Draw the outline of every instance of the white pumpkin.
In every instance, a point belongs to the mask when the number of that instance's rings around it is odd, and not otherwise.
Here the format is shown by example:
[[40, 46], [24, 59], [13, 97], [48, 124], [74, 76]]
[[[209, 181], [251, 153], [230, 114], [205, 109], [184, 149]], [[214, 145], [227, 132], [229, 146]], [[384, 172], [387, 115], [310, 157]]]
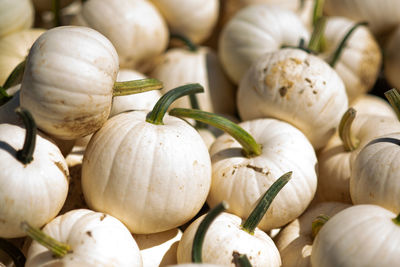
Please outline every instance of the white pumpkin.
[[239, 115], [244, 120], [267, 117], [273, 117], [290, 123], [302, 131], [307, 137], [316, 149], [322, 148], [327, 143], [339, 124], [341, 117], [347, 109], [348, 101], [343, 82], [336, 72], [326, 63], [322, 59], [298, 49], [287, 48], [264, 54], [256, 61], [246, 73], [239, 86], [237, 100]]
[[393, 213], [381, 207], [373, 205], [355, 205], [344, 210], [338, 213], [328, 220], [319, 232], [313, 244], [311, 258], [311, 262], [312, 266], [336, 267], [338, 266], [345, 267], [378, 266], [382, 267], [397, 266], [400, 260], [400, 247], [398, 243], [400, 232], [399, 218]]
[[261, 156], [245, 157], [242, 153], [241, 145], [229, 135], [225, 134], [217, 138], [210, 149], [210, 153], [212, 161], [212, 186], [206, 202], [212, 207], [224, 200], [230, 204], [228, 211], [242, 218], [248, 217], [252, 208], [259, 198], [282, 173], [293, 170], [293, 177], [277, 196], [258, 227], [265, 231], [285, 225], [299, 216], [310, 203], [314, 196], [317, 184], [316, 166], [317, 162], [314, 150], [307, 138], [299, 130], [287, 123], [273, 119], [257, 119], [259, 120], [246, 121], [238, 124], [253, 136], [256, 142], [262, 146]]
[[[235, 100], [235, 89], [229, 80], [226, 76], [218, 59], [216, 52], [206, 47], [200, 47], [193, 51], [182, 48], [175, 48], [167, 51], [163, 56], [159, 63], [152, 72], [150, 76], [162, 81], [164, 85], [163, 90], [164, 93], [180, 85], [190, 83], [200, 83], [204, 88], [204, 93], [197, 96], [199, 104], [201, 110], [218, 113], [234, 114], [236, 109]], [[190, 108], [190, 104], [189, 97], [187, 96], [179, 99], [170, 106], [173, 107], [179, 107]]]
[[382, 98], [375, 95], [369, 94], [362, 94], [362, 95], [358, 97], [350, 103], [350, 107], [351, 105], [357, 112], [357, 114], [369, 114], [374, 115], [387, 116], [395, 118], [397, 118], [397, 117], [393, 109], [387, 101], [386, 101]]
[[153, 4], [146, 0], [139, 1], [125, 0], [116, 0], [112, 1], [102, 0], [89, 0], [84, 3], [81, 12], [70, 22], [74, 25], [80, 25], [90, 27], [100, 32], [110, 40], [118, 53], [120, 67], [132, 68], [137, 69], [144, 63], [150, 59], [159, 55], [166, 49], [168, 41], [168, 29], [166, 23], [159, 12]]
[[265, 53], [278, 50], [283, 46], [297, 46], [302, 38], [308, 43], [309, 35], [307, 29], [303, 25], [297, 15], [293, 12], [276, 6], [264, 4], [247, 6], [239, 11], [224, 27], [221, 33], [219, 41], [219, 57], [226, 73], [232, 81], [238, 84], [252, 63]]
[[0, 39], [0, 84], [3, 85], [6, 80], [16, 66], [24, 60], [28, 54], [29, 50], [34, 42], [45, 30], [41, 29], [28, 29], [20, 31], [8, 35]]
[[35, 241], [31, 245], [28, 252], [26, 266], [105, 266], [103, 267], [135, 266], [142, 267], [142, 261], [138, 247], [135, 241], [127, 228], [119, 221], [110, 215], [85, 209], [78, 209], [69, 212], [54, 219], [43, 228], [44, 233], [58, 241], [69, 245], [72, 250], [63, 257], [55, 257], [52, 252], [42, 245]]
[[151, 0], [152, 3], [158, 8], [168, 24], [171, 32], [181, 34], [188, 37], [195, 43], [201, 43], [208, 38], [217, 22], [219, 11], [220, 0], [208, 0], [205, 2], [202, 0], [187, 0], [183, 1], [177, 0]]
[[34, 20], [34, 16], [35, 12], [31, 0], [21, 0], [17, 1], [13, 0], [2, 0], [0, 3], [0, 38], [5, 36], [14, 32], [20, 31], [32, 27]]
[[68, 189], [69, 175], [68, 168], [64, 158], [57, 146], [50, 141], [36, 134], [36, 145], [34, 142], [33, 160], [29, 162], [19, 156], [17, 151], [23, 148], [26, 132], [23, 127], [10, 124], [0, 124], [0, 161], [2, 165], [2, 171], [0, 174], [0, 202], [3, 203], [0, 207], [0, 236], [4, 238], [10, 238], [21, 237], [26, 235], [20, 228], [21, 221], [29, 221], [34, 227], [41, 227], [55, 217], [61, 209], [65, 201]]
[[[358, 26], [351, 34], [347, 40], [345, 46], [341, 52], [341, 54], [334, 66], [334, 68], [344, 82], [349, 101], [351, 101], [362, 94], [371, 90], [378, 76], [381, 66], [382, 57], [379, 45], [372, 34], [366, 26]], [[355, 22], [349, 19], [341, 17], [328, 17], [326, 21], [324, 33], [325, 43], [320, 56], [331, 63], [334, 53], [344, 37], [355, 24]]]
[[400, 45], [400, 22], [399, 25], [394, 32], [390, 37], [387, 43], [384, 48], [384, 73], [385, 77], [391, 86], [396, 88], [400, 88], [400, 79], [398, 75], [400, 68], [400, 55], [399, 51]]
[[99, 128], [107, 119], [110, 113], [114, 84], [118, 69], [118, 56], [112, 44], [102, 35], [96, 31], [86, 27], [70, 26], [64, 26], [51, 29], [47, 31], [36, 40], [29, 53], [21, 86], [20, 100], [22, 106], [31, 111], [40, 129], [56, 137], [63, 139], [74, 139], [90, 134]]
[[337, 202], [322, 202], [309, 209], [297, 219], [293, 221], [282, 229], [274, 240], [275, 243], [280, 253], [283, 267], [288, 267], [292, 266], [301, 267], [310, 267], [311, 265], [310, 259], [314, 237], [313, 238], [312, 224], [315, 219], [322, 214], [330, 217], [351, 205]]

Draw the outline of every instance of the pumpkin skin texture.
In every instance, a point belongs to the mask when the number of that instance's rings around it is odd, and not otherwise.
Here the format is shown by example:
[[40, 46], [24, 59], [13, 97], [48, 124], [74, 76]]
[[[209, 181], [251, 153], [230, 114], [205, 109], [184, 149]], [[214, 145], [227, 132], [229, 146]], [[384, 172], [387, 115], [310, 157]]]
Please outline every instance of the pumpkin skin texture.
[[288, 267], [292, 266], [301, 267], [311, 267], [310, 256], [311, 256], [313, 239], [312, 234], [312, 223], [317, 217], [322, 214], [330, 217], [344, 209], [350, 207], [350, 205], [338, 202], [322, 202], [309, 209], [298, 218], [282, 229], [274, 240], [280, 253], [283, 267], [287, 266]]
[[60, 139], [70, 140], [85, 136], [97, 130], [108, 118], [111, 107], [113, 88], [118, 69], [118, 56], [113, 46], [105, 37], [96, 31], [86, 27], [70, 26], [64, 26], [51, 29], [47, 31], [36, 40], [29, 53], [23, 78], [20, 96], [21, 106], [31, 111], [40, 129]]
[[41, 29], [26, 29], [6, 36], [0, 39], [0, 84], [3, 85], [6, 80], [16, 66], [23, 61], [28, 54], [29, 50], [34, 42], [45, 30]]
[[183, 35], [189, 38], [195, 43], [201, 43], [207, 39], [211, 34], [213, 29], [217, 22], [219, 9], [219, 0], [208, 0], [205, 2], [202, 0], [192, 0], [183, 2], [179, 0], [151, 0], [152, 3], [158, 8], [168, 24], [171, 32]]
[[360, 152], [354, 161], [352, 168], [350, 180], [350, 190], [351, 198], [354, 204], [373, 204], [381, 206], [396, 213], [400, 213], [400, 201], [398, 197], [400, 193], [399, 174], [399, 170], [397, 162], [399, 151], [400, 137], [400, 133], [395, 133], [383, 135], [369, 142]]
[[[232, 262], [232, 253], [236, 251], [241, 254], [246, 254], [253, 267], [260, 266], [266, 267], [275, 266], [280, 266], [281, 262], [279, 253], [271, 238], [264, 232], [256, 228], [253, 235], [241, 229], [242, 219], [235, 215], [224, 212], [217, 216], [208, 229], [203, 243], [202, 256], [202, 261], [205, 263], [220, 264], [228, 266], [235, 266]], [[184, 263], [191, 262], [191, 253], [194, 236], [199, 225], [206, 215], [202, 215], [191, 224], [184, 232], [180, 242], [179, 242], [177, 255], [178, 263]]]
[[265, 54], [256, 61], [246, 73], [239, 86], [237, 100], [239, 114], [243, 121], [257, 118], [270, 117], [276, 118], [290, 123], [302, 131], [307, 137], [316, 149], [322, 148], [334, 133], [343, 113], [347, 110], [348, 100], [343, 82], [336, 72], [326, 63], [321, 59], [298, 49], [292, 49], [288, 48]]
[[72, 251], [62, 258], [54, 257], [51, 251], [34, 241], [28, 251], [26, 266], [111, 266], [115, 267], [120, 266], [142, 266], [142, 261], [138, 247], [135, 241], [126, 227], [119, 221], [110, 215], [85, 209], [73, 210], [57, 217], [43, 228], [44, 232], [58, 241], [65, 243], [71, 246]]
[[[380, 70], [382, 59], [380, 48], [377, 42], [369, 29], [365, 26], [360, 26], [353, 32], [347, 41], [340, 57], [334, 67], [337, 72], [344, 82], [347, 94], [350, 102], [358, 96], [371, 90], [378, 76]], [[326, 23], [324, 35], [326, 45], [322, 52], [321, 57], [325, 59], [329, 59], [333, 56], [334, 52], [346, 34], [355, 23], [354, 21], [341, 17], [328, 17]]]
[[224, 200], [229, 203], [228, 211], [242, 218], [247, 218], [260, 197], [282, 173], [293, 171], [292, 178], [276, 197], [258, 226], [261, 230], [266, 231], [283, 226], [298, 217], [306, 208], [314, 197], [317, 185], [317, 178], [316, 169], [317, 159], [313, 148], [308, 140], [299, 130], [287, 123], [273, 119], [257, 119], [259, 120], [246, 121], [238, 124], [253, 136], [257, 143], [262, 146], [262, 155], [248, 158], [242, 155], [241, 145], [229, 135], [225, 134], [217, 138], [210, 149], [212, 164], [212, 185], [207, 201], [211, 208]]
[[205, 202], [211, 183], [211, 163], [207, 148], [199, 135], [194, 128], [182, 120], [168, 115], [164, 116], [164, 125], [156, 125], [146, 122], [147, 111], [134, 111], [120, 114], [108, 120], [104, 126], [93, 135], [85, 151], [82, 168], [82, 186], [87, 204], [93, 209], [111, 214], [122, 221], [129, 228], [132, 233], [143, 234], [154, 233], [169, 230], [183, 224], [196, 215]]
[[305, 29], [297, 15], [291, 11], [272, 5], [252, 5], [242, 9], [225, 25], [221, 33], [219, 41], [219, 56], [223, 67], [230, 79], [236, 84], [238, 84], [252, 63], [265, 53], [278, 50], [284, 45], [297, 46], [302, 37], [307, 43], [309, 38], [309, 34], [306, 28]]
[[17, 1], [13, 0], [2, 0], [0, 3], [0, 38], [12, 33], [20, 31], [32, 27], [34, 20], [34, 14], [35, 12], [31, 0], [21, 0]]
[[23, 147], [25, 135], [25, 129], [16, 125], [6, 124], [0, 124], [0, 161], [2, 165], [2, 170], [0, 174], [0, 211], [0, 237], [7, 238], [12, 238], [26, 236], [20, 227], [21, 221], [28, 221], [32, 226], [41, 227], [55, 217], [61, 209], [67, 197], [69, 174], [66, 162], [58, 147], [50, 141], [37, 135], [35, 148], [32, 161], [26, 165], [16, 159], [16, 152]]
[[384, 48], [384, 56], [385, 54], [384, 63], [384, 74], [390, 85], [396, 88], [400, 88], [400, 79], [398, 76], [400, 69], [400, 55], [399, 51], [400, 45], [400, 26], [398, 26], [394, 32], [390, 37], [387, 43]]
[[383, 267], [396, 266], [400, 260], [400, 248], [399, 243], [400, 227], [392, 221], [397, 215], [381, 207], [373, 205], [355, 205], [344, 210], [338, 213], [328, 220], [319, 232], [313, 244], [311, 259], [312, 266], [337, 267], [337, 266], [346, 267], [369, 267], [378, 266]]
[[[218, 59], [216, 52], [206, 47], [199, 47], [195, 52], [180, 48], [171, 49], [164, 54], [160, 62], [151, 73], [151, 77], [161, 80], [164, 85], [162, 91], [165, 93], [180, 85], [190, 83], [196, 82], [200, 84], [204, 87], [204, 93], [197, 95], [198, 102], [201, 110], [217, 113], [229, 114], [234, 115], [236, 110], [235, 97], [236, 91], [232, 84], [226, 76]], [[172, 103], [171, 108], [175, 107], [190, 108], [189, 95], [176, 100]]]
[[393, 109], [388, 102], [377, 96], [369, 94], [362, 94], [362, 95], [358, 97], [353, 101], [349, 104], [357, 111], [357, 114], [367, 114], [385, 116], [396, 118], [398, 118], [397, 117]]
[[168, 29], [166, 23], [159, 12], [153, 4], [146, 0], [139, 1], [123, 0], [115, 0], [111, 1], [103, 0], [90, 0], [83, 4], [81, 12], [72, 20], [71, 24], [90, 27], [100, 32], [110, 40], [118, 52], [120, 68], [128, 68], [139, 69], [140, 65], [152, 58], [158, 56], [166, 49], [168, 41]]

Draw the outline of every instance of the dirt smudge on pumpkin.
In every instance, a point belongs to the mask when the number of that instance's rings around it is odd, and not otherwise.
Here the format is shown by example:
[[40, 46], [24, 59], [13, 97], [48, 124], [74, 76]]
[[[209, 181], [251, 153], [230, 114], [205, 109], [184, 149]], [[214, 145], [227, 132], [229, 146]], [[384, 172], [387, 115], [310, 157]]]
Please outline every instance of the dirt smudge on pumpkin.
[[70, 177], [68, 172], [67, 169], [65, 169], [63, 164], [62, 163], [58, 161], [54, 161], [54, 163], [57, 167], [64, 175], [66, 179], [69, 183], [70, 179]]
[[103, 213], [101, 217], [100, 216], [100, 221], [103, 221], [106, 217], [107, 215]]
[[279, 93], [281, 97], [284, 97], [286, 94], [288, 90], [287, 87], [283, 86], [279, 88]]
[[268, 175], [269, 173], [269, 171], [265, 172], [264, 173], [263, 168], [259, 167], [249, 164], [248, 164], [244, 167], [252, 169], [256, 172], [260, 173], [264, 175]]
[[89, 237], [93, 237], [92, 234], [92, 232], [90, 231], [86, 231], [86, 233]]

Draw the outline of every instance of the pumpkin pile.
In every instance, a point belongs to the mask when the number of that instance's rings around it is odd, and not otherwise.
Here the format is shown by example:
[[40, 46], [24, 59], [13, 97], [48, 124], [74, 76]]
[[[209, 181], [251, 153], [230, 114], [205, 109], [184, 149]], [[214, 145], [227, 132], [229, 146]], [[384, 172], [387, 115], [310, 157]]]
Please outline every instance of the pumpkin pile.
[[400, 89], [400, 2], [396, 0], [184, 0], [18, 0], [0, 0], [0, 194], [0, 266], [255, 266], [263, 267], [288, 266], [320, 267], [397, 266], [400, 258], [400, 180], [400, 170], [397, 161], [400, 150], [400, 92], [388, 86]]

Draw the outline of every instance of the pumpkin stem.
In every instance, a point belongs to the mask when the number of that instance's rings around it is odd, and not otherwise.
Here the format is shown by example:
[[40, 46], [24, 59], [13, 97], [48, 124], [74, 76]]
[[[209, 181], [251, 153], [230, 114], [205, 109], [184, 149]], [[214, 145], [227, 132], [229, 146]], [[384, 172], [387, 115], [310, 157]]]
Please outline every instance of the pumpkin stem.
[[171, 33], [170, 35], [170, 39], [176, 39], [182, 41], [187, 47], [191, 52], [196, 52], [198, 49], [198, 47], [187, 37], [183, 35], [175, 33]]
[[13, 69], [11, 73], [8, 77], [3, 85], [3, 89], [7, 89], [15, 85], [16, 85], [22, 81], [22, 79], [26, 64], [26, 59], [21, 62]]
[[158, 90], [162, 88], [164, 84], [160, 81], [156, 79], [152, 78], [148, 78], [146, 79], [141, 79], [128, 81], [120, 82], [115, 82], [113, 88], [113, 96], [120, 96], [134, 94], [140, 93], [153, 90]]
[[244, 223], [243, 222], [242, 229], [250, 234], [254, 234], [254, 231], [257, 226], [267, 211], [269, 207], [273, 200], [280, 191], [288, 182], [292, 176], [292, 171], [291, 171], [284, 174], [273, 183], [270, 187], [264, 194], [254, 209]]
[[21, 227], [23, 231], [27, 233], [27, 235], [40, 244], [47, 248], [52, 252], [55, 257], [59, 257], [59, 258], [63, 257], [67, 254], [72, 252], [72, 251], [71, 247], [67, 244], [58, 241], [44, 233], [43, 231], [38, 228], [32, 226], [28, 223], [25, 221], [21, 223]]
[[338, 132], [339, 130], [339, 136], [343, 143], [343, 144], [345, 151], [354, 151], [359, 145], [359, 140], [352, 134], [351, 129], [352, 124], [356, 116], [356, 111], [355, 109], [351, 107], [344, 114], [340, 122]]
[[60, 0], [52, 0], [52, 9], [54, 18], [53, 19], [54, 27], [57, 27], [62, 25], [61, 20]]
[[232, 255], [233, 257], [232, 263], [234, 263], [235, 267], [252, 267], [252, 266], [246, 254], [241, 254], [236, 251], [234, 251]]
[[155, 105], [153, 109], [148, 115], [146, 119], [147, 122], [152, 123], [158, 125], [163, 125], [163, 118], [168, 109], [172, 102], [181, 97], [195, 93], [204, 92], [204, 87], [197, 83], [193, 84], [189, 84], [178, 87], [171, 90], [164, 94], [158, 101]]
[[[315, 0], [314, 6], [313, 8], [313, 12], [312, 23], [314, 28], [316, 27], [320, 18], [323, 17], [323, 12], [324, 2], [326, 1], [322, 0]], [[303, 5], [305, 4], [303, 3], [302, 3]]]
[[4, 104], [9, 101], [12, 97], [8, 95], [8, 94], [4, 88], [0, 86], [0, 106]]
[[[200, 105], [199, 107], [197, 96], [194, 94], [190, 94], [189, 96], [192, 109], [195, 109], [200, 110]], [[207, 128], [207, 124], [196, 120], [195, 126], [193, 126], [197, 129], [205, 129]]]
[[395, 218], [391, 220], [396, 224], [400, 226], [400, 213], [396, 218]]
[[300, 0], [299, 10], [303, 10], [305, 6], [305, 0]]
[[21, 107], [18, 107], [15, 111], [21, 118], [25, 126], [26, 130], [25, 139], [24, 144], [22, 149], [17, 151], [16, 157], [21, 163], [26, 164], [30, 163], [33, 159], [33, 155], [36, 143], [36, 137], [37, 129], [36, 124], [33, 118], [31, 113], [27, 110]]
[[169, 113], [170, 115], [180, 117], [186, 117], [201, 121], [224, 131], [229, 134], [242, 145], [244, 154], [246, 157], [250, 157], [257, 156], [261, 154], [262, 150], [261, 146], [257, 143], [251, 135], [238, 125], [227, 119], [223, 117], [216, 114], [204, 111], [198, 110], [179, 108], [173, 108]]
[[202, 248], [206, 233], [211, 224], [218, 215], [229, 208], [229, 206], [227, 202], [223, 201], [222, 202], [209, 211], [199, 225], [197, 230], [196, 231], [193, 241], [192, 250], [192, 262], [195, 263], [202, 263]]
[[397, 89], [393, 88], [384, 93], [385, 96], [391, 105], [395, 112], [399, 120], [400, 120], [400, 95]]
[[308, 45], [308, 49], [317, 53], [321, 51], [321, 47], [324, 41], [324, 37], [323, 35], [326, 23], [326, 18], [324, 17], [319, 17], [314, 27], [314, 29], [310, 38], [309, 44]]
[[315, 220], [313, 220], [312, 225], [312, 238], [314, 239], [320, 230], [330, 218], [329, 216], [322, 214], [318, 216], [317, 216]]
[[19, 248], [18, 248], [13, 244], [5, 239], [1, 238], [0, 239], [0, 249], [10, 256], [10, 257], [13, 261], [15, 266], [18, 267], [24, 267], [25, 265], [26, 259], [24, 255]]
[[360, 23], [356, 23], [346, 34], [342, 40], [339, 44], [334, 53], [332, 59], [330, 63], [329, 63], [332, 68], [334, 68], [348, 40], [354, 31], [360, 26], [365, 26], [369, 23], [365, 22], [358, 22]]

